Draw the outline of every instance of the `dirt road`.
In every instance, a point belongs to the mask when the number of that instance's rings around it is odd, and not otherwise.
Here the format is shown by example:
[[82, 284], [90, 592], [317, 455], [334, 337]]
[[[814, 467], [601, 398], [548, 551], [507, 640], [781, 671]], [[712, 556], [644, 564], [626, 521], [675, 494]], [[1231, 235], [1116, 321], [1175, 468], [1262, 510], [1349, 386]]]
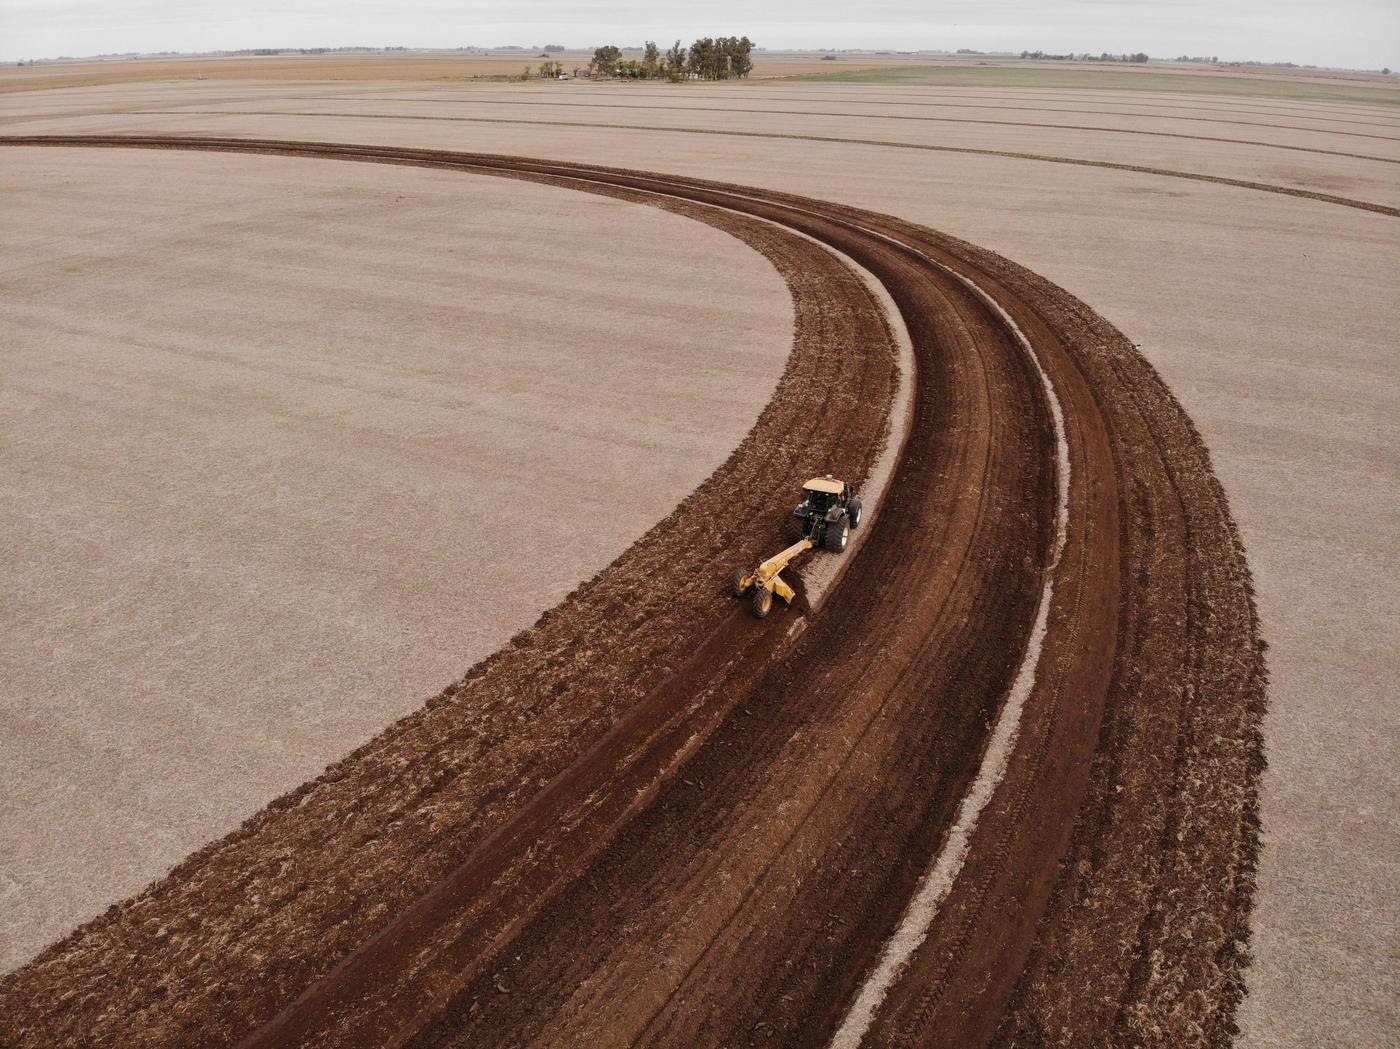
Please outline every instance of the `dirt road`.
[[[801, 348], [756, 430], [704, 487], [629, 552], [438, 700], [191, 859], [147, 892], [77, 931], [1, 984], [10, 1038], [19, 1045], [75, 1044], [86, 1038], [132, 1045], [827, 1044], [840, 1028], [859, 1044], [1223, 1044], [1233, 1028], [1252, 885], [1264, 670], [1243, 554], [1201, 441], [1163, 383], [1119, 333], [1064, 291], [989, 252], [894, 218], [779, 193], [575, 165], [421, 150], [269, 141], [58, 136], [5, 139], [14, 144], [256, 152], [483, 172], [650, 200], [729, 228], [771, 253], [795, 290]], [[722, 594], [727, 570], [766, 549], [763, 522], [780, 520], [790, 477], [819, 462], [860, 478], [878, 453], [894, 380], [893, 347], [877, 302], [856, 275], [813, 241], [833, 247], [884, 284], [910, 334], [916, 362], [911, 428], [871, 531], [819, 611], [753, 623]]]

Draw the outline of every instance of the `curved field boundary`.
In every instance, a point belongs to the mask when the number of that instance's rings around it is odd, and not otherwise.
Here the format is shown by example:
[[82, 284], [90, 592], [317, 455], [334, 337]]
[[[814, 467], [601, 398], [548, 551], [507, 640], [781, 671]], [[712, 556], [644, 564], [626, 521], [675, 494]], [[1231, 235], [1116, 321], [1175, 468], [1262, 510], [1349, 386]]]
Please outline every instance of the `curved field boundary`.
[[[820, 111], [687, 106], [682, 108], [625, 104], [524, 101], [473, 99], [473, 105], [551, 106], [563, 108], [640, 110], [678, 114], [701, 112], [809, 116], [960, 124], [1085, 131], [1102, 133], [1146, 136], [1250, 146], [1373, 161], [1384, 163], [1400, 164], [1400, 159], [1317, 148], [1259, 141], [1145, 130], [1083, 125], [1049, 124], [1040, 122], [879, 114], [863, 114]], [[443, 103], [443, 99], [387, 98], [338, 98], [334, 96], [307, 96], [319, 101], [382, 101]]]
[[[967, 97], [972, 98], [994, 97], [1008, 99], [1013, 96], [929, 96], [915, 101], [911, 96], [871, 98], [850, 98], [848, 86], [843, 92], [831, 94], [844, 105], [897, 106], [941, 108], [981, 109], [1131, 116], [1199, 122], [1234, 124], [1316, 132], [1322, 134], [1339, 134], [1395, 141], [1395, 136], [1371, 135], [1367, 134], [1218, 118], [1178, 115], [1159, 116], [1151, 113], [1103, 113], [1095, 109], [967, 103], [942, 99]], [[763, 100], [798, 101], [819, 104], [826, 99], [810, 94], [795, 95], [759, 94], [731, 94], [726, 92], [724, 97], [756, 101]], [[1351, 120], [1326, 114], [1319, 114], [1315, 117], [1303, 117], [1325, 122], [1389, 128], [1400, 131], [1400, 116], [1396, 122]], [[1125, 105], [1150, 108], [1183, 108], [1195, 112], [1201, 111], [1231, 113], [1247, 111], [1185, 106], [1157, 106], [1151, 103], [1119, 102], [1104, 101], [1095, 105]], [[677, 98], [675, 94], [638, 91], [628, 87], [628, 97]], [[478, 101], [480, 96], [459, 95], [459, 99]], [[1280, 115], [1274, 111], [1259, 110], [1262, 115]], [[1042, 98], [1029, 98], [1025, 101], [1047, 101]], [[374, 96], [355, 94], [356, 98], [369, 98]], [[315, 96], [284, 96], [289, 99]]]
[[[929, 101], [935, 97], [963, 99], [990, 99], [1029, 102], [1071, 102], [1089, 105], [1231, 113], [1254, 113], [1272, 116], [1281, 112], [1298, 113], [1300, 107], [1326, 106], [1331, 109], [1356, 115], [1388, 116], [1387, 107], [1397, 104], [1381, 99], [1373, 103], [1347, 103], [1300, 99], [1283, 102], [1276, 106], [1242, 105], [1195, 105], [1189, 100], [1203, 97], [1175, 95], [1154, 91], [1152, 95], [1163, 99], [1178, 98], [1179, 102], [1162, 101], [1158, 102], [1129, 100], [1121, 97], [1113, 98], [1086, 97], [1087, 92], [1070, 95], [1021, 95], [977, 93], [964, 95], [956, 94], [956, 89], [931, 87], [928, 94], [896, 93], [878, 96], [871, 104], [890, 103], [898, 104], [900, 100], [908, 100], [908, 104], [943, 104]], [[1373, 123], [1377, 126], [1397, 126], [1391, 122], [1343, 121], [1351, 123]], [[1318, 111], [1318, 119], [1334, 119], [1335, 113]], [[832, 93], [848, 92], [857, 85], [847, 84]], [[813, 86], [820, 82], [808, 81], [806, 85]], [[1226, 100], [1216, 97], [1215, 102]]]
[[[1006, 90], [1044, 92], [1048, 98], [1051, 92], [1072, 92], [1076, 100], [1101, 101], [1106, 96], [1124, 98], [1133, 94], [1180, 100], [1188, 105], [1193, 98], [1213, 103], [1230, 103], [1236, 100], [1263, 103], [1260, 108], [1299, 104], [1329, 106], [1357, 106], [1376, 112], [1390, 110], [1400, 104], [1400, 93], [1384, 85], [1363, 89], [1358, 93], [1328, 98], [1308, 95], [1234, 93], [1226, 91], [1171, 91], [1160, 84], [1148, 88], [1136, 87], [1037, 87], [1032, 84], [1017, 86], [1006, 85]], [[967, 88], [983, 95], [999, 89], [995, 86], [943, 85], [926, 81], [889, 78], [858, 79], [841, 74], [816, 75], [791, 78], [800, 83], [826, 83], [836, 87], [864, 87], [913, 90], [920, 88], [933, 91]], [[1130, 75], [1116, 78], [1121, 82], [1135, 79]]]
[[[15, 1045], [80, 1043], [251, 1045], [726, 1044], [760, 1037], [791, 1045], [822, 1045], [831, 1035], [949, 834], [1034, 636], [1039, 598], [1053, 580], [1043, 643], [1015, 746], [970, 838], [965, 866], [919, 948], [872, 1018], [871, 1040], [976, 1044], [1015, 1030], [1050, 1031], [1068, 1045], [1111, 1029], [1119, 1040], [1225, 1044], [1239, 991], [1253, 863], [1263, 663], [1242, 551], [1203, 447], [1170, 393], [1123, 337], [1070, 295], [993, 254], [887, 216], [775, 192], [570, 164], [424, 150], [263, 140], [72, 136], [42, 140], [53, 146], [216, 150], [432, 167], [529, 179], [649, 201], [730, 226], [790, 262], [789, 280], [807, 283], [791, 372], [752, 436], [718, 475], [620, 561], [432, 704], [0, 984]], [[910, 427], [881, 514], [805, 631], [747, 620], [719, 595], [731, 561], [767, 545], [750, 534], [777, 501], [760, 479], [826, 457], [857, 477], [874, 457], [893, 385], [889, 331], [862, 281], [806, 238], [832, 246], [884, 284], [908, 328], [916, 362]], [[1069, 469], [1057, 467], [1056, 432], [1063, 432]], [[1063, 409], [1058, 425], [1041, 374]]]
[[[1400, 135], [1382, 135], [1321, 128], [1206, 117], [1166, 116], [1149, 113], [1106, 113], [1092, 109], [1051, 107], [965, 104], [945, 101], [904, 102], [857, 99], [845, 95], [826, 97], [807, 95], [779, 96], [725, 94], [726, 98], [759, 101], [803, 102], [814, 105], [836, 100], [845, 105], [902, 105], [926, 108], [986, 109], [996, 111], [1065, 113], [1100, 116], [1141, 117], [1148, 119], [1217, 123], [1237, 126], [1270, 128], [1393, 142], [1400, 141]], [[449, 97], [431, 98], [407, 98], [399, 96], [348, 93], [331, 96], [298, 95], [258, 96], [229, 102], [252, 102], [272, 98], [281, 101], [296, 101], [305, 99], [355, 101], [426, 101], [448, 103], [499, 101], [504, 105], [509, 101], [493, 96], [458, 94]], [[636, 92], [628, 88], [628, 98], [664, 98], [676, 101], [677, 95], [652, 92]], [[1332, 122], [1392, 128], [1400, 133], [1400, 124], [1337, 120]], [[691, 107], [660, 107], [680, 112]], [[1328, 121], [1327, 116], [1318, 116], [1315, 120]], [[756, 110], [760, 112], [783, 112], [778, 110]]]
[[[310, 117], [341, 119], [424, 121], [586, 128], [780, 140], [793, 140], [1001, 158], [1078, 166], [1173, 178], [1288, 196], [1306, 200], [1338, 205], [1388, 216], [1400, 218], [1400, 208], [1362, 200], [1278, 185], [1175, 170], [1041, 154], [831, 136], [687, 128], [651, 125], [477, 117], [449, 117], [445, 116], [262, 111], [136, 110], [129, 115], [196, 115]], [[15, 143], [62, 136], [14, 136], [7, 139]]]
[[[328, 96], [302, 95], [255, 96], [250, 98], [222, 100], [230, 104], [272, 101], [364, 101], [419, 102], [441, 104], [553, 105], [586, 108], [637, 108], [679, 113], [697, 111], [737, 112], [862, 117], [860, 113], [840, 113], [811, 110], [741, 109], [727, 107], [659, 106], [578, 102], [542, 102], [524, 99], [516, 100], [470, 95], [430, 98], [346, 93]], [[1291, 125], [1190, 117], [1157, 117], [1152, 114], [1120, 114], [1124, 117], [1140, 116], [1152, 119], [1171, 119], [1295, 131], [1314, 134], [1359, 138], [1393, 143], [1400, 142], [1400, 135], [1384, 135]], [[1121, 116], [1078, 109], [1051, 109], [1040, 107], [988, 106], [961, 106], [949, 103], [907, 103], [913, 105], [967, 109], [983, 109], [1069, 113], [1105, 116]], [[959, 122], [961, 118], [948, 118], [898, 114], [866, 114], [869, 118], [941, 122]], [[1096, 126], [1058, 125], [1030, 122], [1025, 126], [1097, 130]], [[110, 108], [82, 111], [73, 115], [91, 115], [127, 112], [131, 110]], [[797, 96], [786, 100], [806, 102], [815, 105], [822, 104], [826, 99]], [[1020, 124], [1016, 122], [967, 118], [961, 122]], [[634, 94], [629, 91], [629, 97], [675, 98], [671, 96], [656, 94]], [[876, 104], [842, 98], [841, 104]], [[1137, 132], [1133, 129], [1101, 129], [1145, 134], [1153, 132]], [[50, 119], [51, 115], [23, 119]], [[741, 96], [758, 100], [764, 96]], [[1218, 140], [1230, 142], [1237, 140], [1225, 138]], [[1394, 128], [1400, 132], [1400, 123]], [[1181, 134], [1185, 138], [1197, 137]], [[1218, 139], [1206, 138], [1210, 142]]]

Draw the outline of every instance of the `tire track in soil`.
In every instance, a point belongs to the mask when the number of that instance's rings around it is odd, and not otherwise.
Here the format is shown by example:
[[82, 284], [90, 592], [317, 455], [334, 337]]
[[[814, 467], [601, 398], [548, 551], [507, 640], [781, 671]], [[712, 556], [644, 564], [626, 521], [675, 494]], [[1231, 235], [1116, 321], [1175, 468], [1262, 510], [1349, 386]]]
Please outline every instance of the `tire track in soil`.
[[[1312, 108], [1321, 106], [1354, 116], [1367, 115], [1384, 117], [1395, 103], [1382, 98], [1372, 102], [1331, 102], [1313, 99], [1280, 99], [1277, 104], [1264, 106], [1243, 103], [1223, 106], [1197, 104], [1206, 96], [1202, 94], [1182, 95], [1151, 90], [1150, 94], [1159, 98], [1175, 98], [1181, 101], [1165, 102], [1138, 101], [1122, 98], [1122, 89], [1103, 89], [1104, 93], [1112, 92], [1121, 96], [1118, 100], [1095, 97], [1042, 94], [1027, 96], [1003, 94], [985, 94], [957, 95], [949, 93], [949, 88], [936, 88], [945, 98], [996, 99], [1032, 101], [1072, 102], [1101, 106], [1125, 106], [1139, 108], [1184, 109], [1195, 112], [1250, 113], [1277, 115], [1282, 111], [1294, 116], [1304, 109], [1317, 114], [1317, 119], [1332, 119], [1335, 114]], [[910, 101], [895, 104], [922, 105], [940, 105], [949, 103], [924, 101], [929, 97], [905, 94], [882, 96], [881, 100], [861, 104], [892, 104], [884, 99], [902, 98]], [[1393, 122], [1376, 122], [1375, 126], [1400, 126]], [[1218, 102], [1226, 100], [1215, 95], [1210, 101]], [[981, 106], [976, 108], [1021, 108]], [[1344, 121], [1350, 123], [1373, 123], [1366, 121]], [[1257, 97], [1252, 102], [1268, 101]]]
[[[698, 684], [681, 674], [678, 695], [714, 699], [717, 725], [596, 852], [497, 920], [494, 940], [447, 915], [426, 924], [401, 923], [392, 949], [415, 965], [380, 983], [324, 980], [327, 952], [356, 952], [418, 893], [398, 892], [398, 906], [369, 906], [354, 878], [259, 944], [270, 953], [228, 985], [224, 954], [243, 947], [237, 916], [197, 928], [194, 959], [172, 950], [160, 921], [183, 903], [198, 920], [216, 885], [281, 884], [260, 845], [299, 825], [305, 846], [368, 869], [435, 884], [351, 841], [328, 847], [323, 813], [305, 810], [340, 779], [331, 773], [4, 981], [29, 1045], [93, 1018], [148, 1045], [151, 1021], [172, 1040], [223, 1044], [310, 984], [311, 997], [285, 1014], [313, 1035], [302, 1044], [395, 1044], [419, 1031], [421, 1045], [545, 1043], [822, 1044], [873, 960], [949, 823], [1021, 650], [1047, 547], [1045, 413], [1026, 362], [987, 307], [922, 257], [932, 258], [975, 280], [1026, 332], [1064, 407], [1073, 463], [1068, 546], [1055, 575], [1056, 599], [1023, 737], [940, 921], [968, 914], [960, 944], [991, 942], [1001, 953], [962, 949], [958, 965], [931, 969], [928, 941], [877, 1017], [868, 1044], [900, 1044], [927, 1035], [928, 1002], [978, 1001], [939, 1030], [954, 1044], [985, 1042], [987, 1018], [1017, 1042], [1067, 1043], [1103, 1031], [1078, 1014], [1099, 949], [1122, 961], [1123, 945], [1103, 943], [1100, 903], [1133, 927], [1128, 978], [1109, 996], [1123, 1037], [1142, 1040], [1164, 1020], [1207, 1019], [1216, 1045], [1235, 1008], [1252, 874], [1262, 660], [1242, 552], [1201, 442], [1166, 389], [1121, 335], [1062, 290], [981, 249], [891, 218], [776, 193], [557, 164], [423, 151], [295, 143], [101, 138], [57, 143], [223, 149], [481, 169], [495, 164], [514, 177], [590, 180], [724, 206], [781, 222], [842, 249], [887, 286], [910, 328], [918, 363], [913, 427], [880, 516], [823, 610], [789, 647], [766, 625], [733, 635], [748, 646]], [[127, 968], [160, 985], [183, 960], [194, 974], [162, 1003], [112, 985], [109, 969], [136, 945]], [[433, 852], [406, 814], [435, 801], [411, 790], [367, 822]], [[556, 652], [527, 641], [487, 663], [548, 676]], [[371, 745], [331, 771], [393, 793]], [[1188, 559], [1161, 544], [1161, 524], [1189, 516], [1196, 545]], [[1170, 619], [1184, 588], [1207, 594], [1225, 613]], [[1174, 755], [1173, 776], [1133, 776], [1137, 762], [1165, 749]], [[488, 667], [423, 713], [427, 721], [491, 671]], [[1154, 719], [1163, 692], [1177, 697], [1178, 719]], [[705, 547], [699, 569], [717, 577], [716, 545]], [[993, 887], [1015, 906], [978, 908]], [[1244, 760], [1211, 766], [1213, 744]], [[412, 726], [386, 732], [381, 748], [412, 736]], [[1174, 967], [1145, 965], [1169, 944]], [[536, 634], [565, 629], [547, 615]], [[443, 768], [443, 747], [420, 752]], [[736, 461], [765, 448], [747, 441]]]
[[[1140, 129], [1115, 128], [1096, 125], [1073, 125], [1023, 121], [903, 115], [847, 113], [830, 111], [689, 106], [675, 107], [651, 105], [564, 102], [504, 99], [472, 99], [471, 105], [550, 106], [559, 108], [635, 110], [681, 115], [700, 112], [705, 113], [808, 116], [929, 123], [943, 123], [1081, 131], [1166, 138], [1250, 146], [1389, 163], [1400, 163], [1400, 159], [1281, 143]], [[304, 96], [295, 100], [343, 102], [379, 101], [388, 102], [442, 103], [456, 100], [354, 96]], [[182, 110], [155, 111], [165, 115], [181, 112], [211, 113], [224, 111]], [[1400, 138], [1380, 136], [1359, 136], [1395, 142]], [[390, 114], [353, 114], [379, 117]], [[122, 110], [134, 114], [141, 111]]]
[[[1162, 120], [1175, 120], [1266, 127], [1396, 141], [1397, 137], [1240, 120], [1168, 114], [1106, 112], [1098, 109], [1011, 105], [993, 105], [952, 101], [918, 101], [850, 98], [848, 94], [839, 96], [823, 95], [727, 94], [723, 97], [755, 101], [804, 102], [814, 104], [837, 100], [842, 105], [892, 106], [1048, 112], [1103, 116], [1141, 117]], [[1103, 105], [1127, 105], [1152, 108], [1186, 108], [1194, 112], [1260, 113], [1272, 116], [1288, 115], [1321, 122], [1351, 124], [1390, 128], [1400, 132], [1400, 123], [1351, 120], [1324, 113], [1312, 115], [1295, 111], [1214, 109], [1205, 107], [1173, 106], [1155, 107], [1147, 103], [1105, 103]], [[486, 101], [482, 96], [459, 95], [435, 99], [410, 99], [394, 96], [382, 96], [378, 100], [397, 101], [472, 102]], [[627, 88], [629, 98], [665, 98], [673, 101], [678, 97], [673, 93], [642, 92]], [[348, 94], [325, 97], [341, 100], [372, 100], [377, 96]], [[306, 95], [277, 96], [278, 100], [294, 100], [319, 97]], [[254, 98], [243, 101], [258, 101]]]
[[1268, 183], [1144, 166], [1040, 154], [927, 144], [789, 133], [774, 133], [648, 125], [477, 117], [463, 117], [268, 111], [133, 111], [128, 115], [206, 115], [283, 117], [288, 116], [339, 119], [429, 121], [663, 132], [692, 135], [709, 135], [761, 139], [806, 141], [1024, 160], [1121, 171], [1207, 183], [1276, 194], [1343, 206], [1399, 218], [1400, 208], [1369, 201]]

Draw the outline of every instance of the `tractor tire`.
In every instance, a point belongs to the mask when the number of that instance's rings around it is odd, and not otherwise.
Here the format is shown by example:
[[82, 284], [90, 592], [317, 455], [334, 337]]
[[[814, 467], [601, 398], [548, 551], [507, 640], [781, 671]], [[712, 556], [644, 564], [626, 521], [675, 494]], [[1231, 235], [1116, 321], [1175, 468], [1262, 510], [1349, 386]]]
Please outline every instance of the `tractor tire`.
[[753, 616], [758, 619], [763, 619], [769, 614], [773, 605], [773, 596], [772, 592], [762, 587], [757, 587], [752, 598], [751, 608]]
[[745, 584], [746, 573], [741, 569], [735, 571], [731, 579], [731, 591], [735, 597], [742, 597], [748, 588]]
[[851, 529], [859, 528], [863, 512], [863, 504], [859, 498], [853, 498], [848, 505], [848, 511]]
[[805, 517], [797, 514], [790, 514], [785, 523], [785, 534], [789, 541], [794, 543], [807, 537], [808, 523]]
[[844, 515], [837, 520], [827, 524], [823, 535], [822, 545], [829, 551], [836, 553], [840, 553], [844, 551], [847, 545], [849, 534], [849, 520]]

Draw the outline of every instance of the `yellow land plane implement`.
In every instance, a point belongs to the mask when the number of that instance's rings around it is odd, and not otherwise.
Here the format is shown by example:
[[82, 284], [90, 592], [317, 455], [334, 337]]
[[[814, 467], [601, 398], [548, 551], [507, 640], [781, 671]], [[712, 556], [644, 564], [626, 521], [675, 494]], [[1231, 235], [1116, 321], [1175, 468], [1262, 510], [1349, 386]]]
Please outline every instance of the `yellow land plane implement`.
[[781, 577], [780, 573], [795, 558], [815, 545], [811, 539], [803, 539], [763, 562], [751, 573], [746, 574], [743, 570], [736, 570], [732, 578], [731, 588], [736, 597], [741, 597], [752, 588], [753, 592], [751, 607], [754, 616], [761, 619], [767, 616], [772, 607], [774, 595], [781, 597], [785, 603], [791, 604], [795, 595], [793, 589]]

